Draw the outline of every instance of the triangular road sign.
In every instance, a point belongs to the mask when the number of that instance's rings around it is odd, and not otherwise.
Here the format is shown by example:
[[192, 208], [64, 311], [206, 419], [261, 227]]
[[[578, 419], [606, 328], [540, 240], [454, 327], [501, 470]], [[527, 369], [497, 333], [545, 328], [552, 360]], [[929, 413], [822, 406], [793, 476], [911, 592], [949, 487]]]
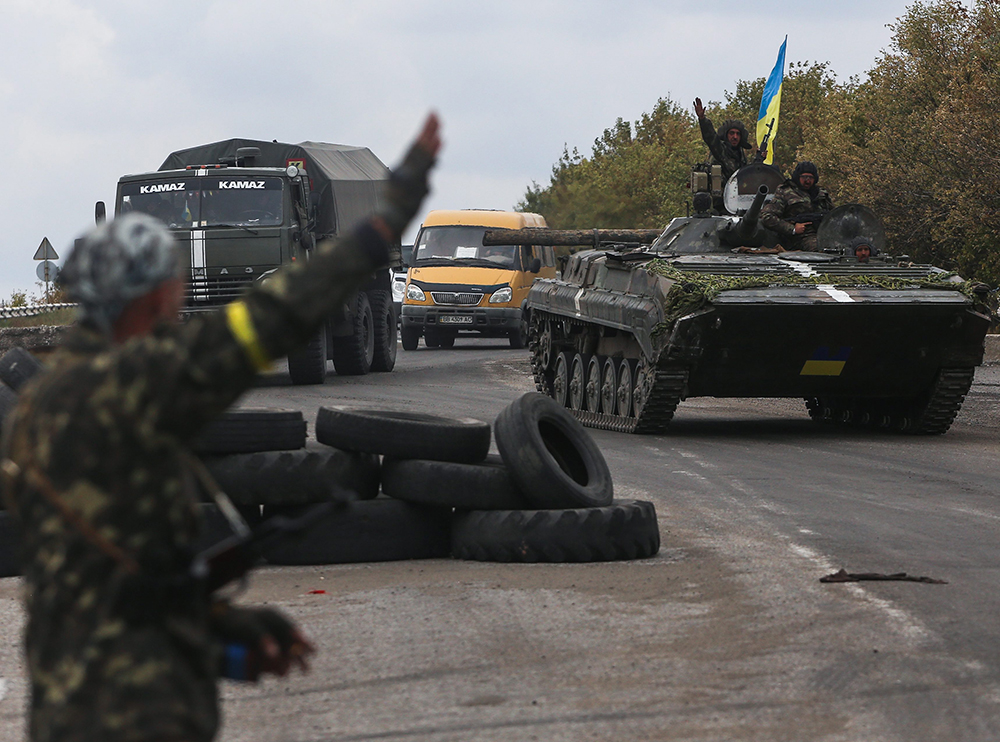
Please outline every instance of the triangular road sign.
[[32, 260], [58, 260], [58, 255], [47, 238], [48, 237], [44, 237], [38, 248]]

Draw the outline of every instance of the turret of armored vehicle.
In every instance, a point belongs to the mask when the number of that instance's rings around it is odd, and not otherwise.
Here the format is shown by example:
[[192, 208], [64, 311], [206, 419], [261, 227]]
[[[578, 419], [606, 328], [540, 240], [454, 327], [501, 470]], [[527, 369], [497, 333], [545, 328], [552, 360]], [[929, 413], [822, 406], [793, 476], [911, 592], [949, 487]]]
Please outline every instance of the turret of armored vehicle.
[[571, 254], [560, 278], [536, 280], [528, 296], [530, 362], [537, 388], [567, 407], [587, 426], [627, 432], [664, 431], [681, 401], [693, 397], [802, 397], [813, 419], [880, 427], [912, 433], [939, 434], [949, 429], [971, 384], [975, 367], [982, 362], [984, 337], [990, 321], [986, 287], [937, 268], [887, 256], [883, 224], [869, 208], [853, 203], [828, 213], [818, 228], [818, 252], [783, 252], [775, 235], [759, 226], [757, 216], [776, 177], [755, 166], [757, 173], [734, 174], [727, 200], [739, 214], [714, 214], [711, 193], [695, 193], [693, 215], [674, 219], [662, 232], [593, 230], [495, 231], [486, 234], [483, 244], [590, 244], [593, 248]]
[[[118, 182], [115, 215], [138, 210], [163, 220], [180, 245], [185, 274], [185, 313], [213, 310], [239, 296], [250, 284], [267, 279], [279, 266], [297, 261], [306, 262], [318, 242], [342, 233], [377, 210], [389, 171], [371, 151], [363, 147], [307, 142], [296, 145], [244, 139], [230, 139], [170, 153], [158, 171], [124, 176]], [[382, 270], [340, 310], [303, 349], [293, 352], [288, 359], [291, 381], [296, 384], [322, 384], [330, 358], [338, 374], [354, 375], [393, 369], [397, 348], [397, 325], [388, 270]]]

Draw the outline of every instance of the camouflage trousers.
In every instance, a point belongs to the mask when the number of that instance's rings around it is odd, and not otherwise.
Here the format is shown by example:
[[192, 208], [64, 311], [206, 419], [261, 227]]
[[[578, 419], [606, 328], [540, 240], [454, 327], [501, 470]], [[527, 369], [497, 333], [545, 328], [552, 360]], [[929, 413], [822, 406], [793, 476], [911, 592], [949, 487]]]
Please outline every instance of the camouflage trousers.
[[32, 703], [30, 719], [30, 739], [35, 742], [207, 742], [213, 739], [218, 727], [218, 708], [216, 684], [210, 647], [181, 641], [161, 626], [127, 629], [105, 645], [91, 650], [87, 661], [63, 660], [48, 673], [32, 667]]

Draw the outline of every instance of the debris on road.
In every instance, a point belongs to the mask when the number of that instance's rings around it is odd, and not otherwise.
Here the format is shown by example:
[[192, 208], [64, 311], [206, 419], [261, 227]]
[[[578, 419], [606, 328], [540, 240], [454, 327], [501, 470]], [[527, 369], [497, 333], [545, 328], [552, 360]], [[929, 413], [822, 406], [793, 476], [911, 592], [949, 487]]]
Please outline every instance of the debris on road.
[[837, 572], [820, 578], [821, 583], [836, 583], [866, 581], [904, 581], [934, 584], [948, 584], [947, 581], [924, 576], [914, 576], [903, 573], [884, 574], [880, 573], [849, 573], [843, 568]]

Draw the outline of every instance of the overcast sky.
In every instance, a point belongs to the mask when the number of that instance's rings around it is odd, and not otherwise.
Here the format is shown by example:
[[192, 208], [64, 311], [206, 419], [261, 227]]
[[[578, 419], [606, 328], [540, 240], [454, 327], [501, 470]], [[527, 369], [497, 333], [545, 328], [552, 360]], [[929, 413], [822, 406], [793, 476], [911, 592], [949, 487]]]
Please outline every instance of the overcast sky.
[[565, 144], [587, 154], [595, 138], [618, 117], [633, 121], [665, 95], [688, 106], [695, 96], [717, 101], [740, 80], [768, 75], [783, 37], [788, 34], [788, 61], [828, 61], [841, 79], [865, 73], [891, 41], [890, 24], [911, 4], [901, 0], [841, 0], [837, 3], [721, 2], [682, 0], [502, 0], [498, 2], [369, 0], [365, 2], [290, 0], [173, 0], [169, 3], [138, 0], [0, 0], [0, 130], [5, 148], [5, 175], [0, 182], [7, 227], [0, 236], [0, 300], [16, 289], [37, 292], [33, 254], [45, 235], [64, 259], [72, 240], [92, 224], [95, 200], [112, 203], [119, 175], [154, 170], [172, 150], [232, 137], [298, 142], [312, 140], [367, 146], [391, 167], [430, 108], [443, 119], [445, 142], [427, 208], [512, 208], [532, 181], [545, 183]]

